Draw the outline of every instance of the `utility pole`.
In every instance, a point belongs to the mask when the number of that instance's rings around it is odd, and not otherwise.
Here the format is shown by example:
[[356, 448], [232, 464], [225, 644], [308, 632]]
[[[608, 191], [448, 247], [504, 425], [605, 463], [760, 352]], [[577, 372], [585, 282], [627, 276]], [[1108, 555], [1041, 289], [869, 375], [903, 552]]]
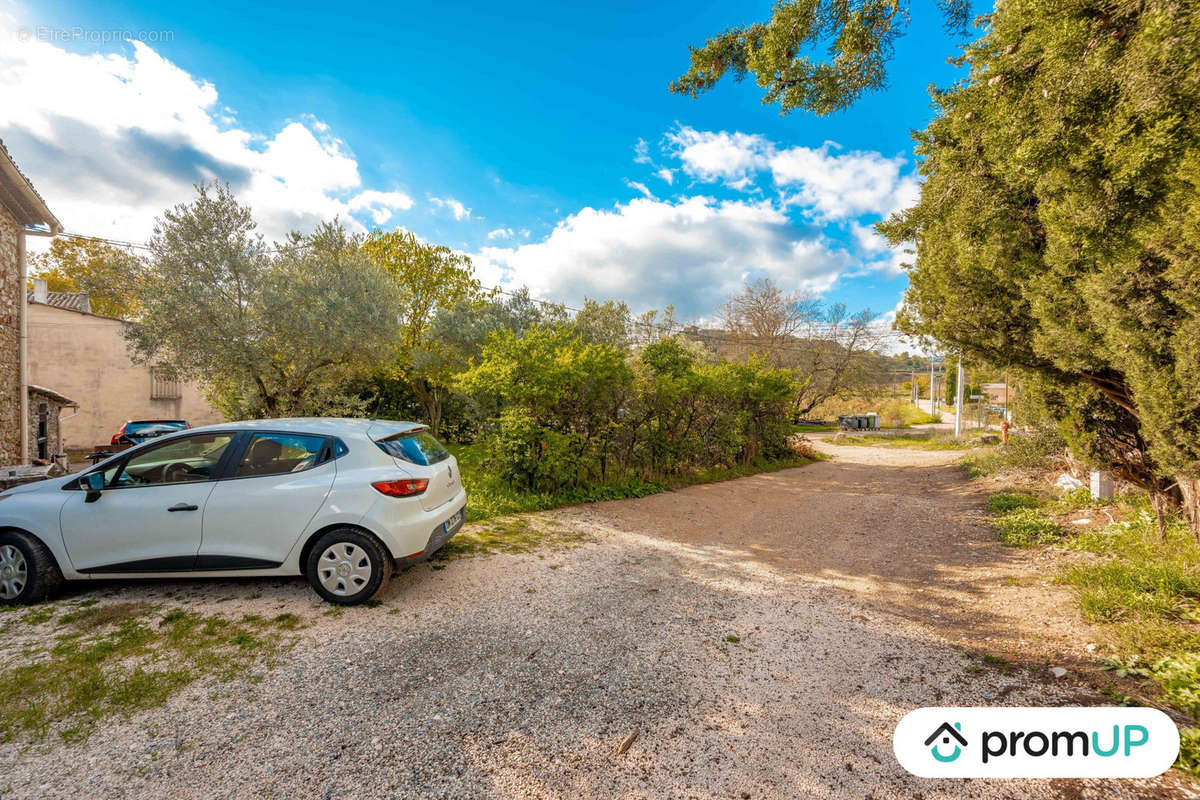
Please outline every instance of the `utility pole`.
[[936, 415], [934, 385], [934, 358], [931, 353], [930, 360], [930, 377], [929, 381], [930, 403], [930, 415]]
[[964, 387], [964, 376], [961, 355], [959, 352], [957, 363], [955, 401], [955, 426], [954, 433], [955, 437], [959, 437], [961, 433]]

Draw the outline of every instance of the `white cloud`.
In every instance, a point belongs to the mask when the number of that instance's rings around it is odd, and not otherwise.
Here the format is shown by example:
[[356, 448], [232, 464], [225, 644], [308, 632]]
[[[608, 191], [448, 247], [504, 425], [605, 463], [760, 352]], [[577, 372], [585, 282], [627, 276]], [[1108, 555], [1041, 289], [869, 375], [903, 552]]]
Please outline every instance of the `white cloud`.
[[673, 184], [674, 178], [674, 170], [663, 168], [657, 171], [655, 175], [670, 185]]
[[651, 163], [651, 158], [649, 155], [649, 144], [645, 139], [639, 138], [635, 145], [635, 152], [634, 163], [647, 164]]
[[752, 184], [754, 173], [763, 168], [766, 162], [766, 154], [771, 148], [771, 144], [762, 136], [739, 133], [698, 131], [685, 125], [665, 135], [669, 152], [682, 161], [684, 172], [706, 182], [721, 180], [734, 188], [745, 188]]
[[822, 237], [800, 234], [780, 208], [771, 202], [722, 201], [697, 196], [673, 202], [638, 197], [608, 210], [588, 207], [562, 220], [543, 241], [509, 248], [485, 247], [472, 256], [481, 279], [488, 285], [528, 285], [536, 296], [579, 302], [584, 296], [627, 299], [639, 310], [674, 303], [683, 315], [711, 314], [719, 304], [740, 289], [744, 281], [768, 276], [785, 286], [823, 291], [850, 265], [846, 252], [833, 250]]
[[835, 144], [827, 143], [818, 148], [794, 147], [772, 153], [767, 161], [776, 185], [782, 187], [798, 186], [798, 192], [791, 196], [790, 201], [813, 209], [821, 216], [836, 219], [868, 214], [888, 215], [917, 187], [916, 180], [910, 176], [900, 176], [906, 161], [903, 157], [887, 158], [876, 152], [853, 151], [838, 154]]
[[233, 112], [219, 102], [218, 88], [173, 64], [144, 43], [129, 42], [124, 53], [84, 55], [63, 50], [46, 41], [16, 37], [12, 19], [0, 19], [0, 135], [68, 230], [140, 241], [151, 233], [154, 218], [170, 206], [191, 199], [194, 183], [213, 180], [230, 182], [241, 201], [251, 206], [264, 234], [276, 239], [291, 229], [309, 230], [318, 221], [338, 216], [359, 228], [353, 214], [367, 214], [379, 225], [395, 211], [411, 207], [411, 198], [400, 192], [363, 191], [357, 163], [349, 148], [319, 120], [299, 115], [274, 132], [258, 132], [239, 127]]
[[490, 240], [505, 239], [512, 238], [514, 234], [513, 228], [498, 228], [488, 232], [487, 237]]
[[430, 201], [435, 207], [448, 209], [456, 220], [460, 221], [471, 217], [471, 209], [467, 208], [464, 204], [454, 198], [446, 197], [446, 198], [431, 196]]
[[905, 251], [905, 247], [893, 247], [872, 227], [855, 222], [850, 225], [853, 238], [864, 258], [864, 266], [871, 271], [878, 271], [895, 276], [905, 273], [904, 262], [911, 262], [913, 256]]
[[388, 221], [396, 210], [409, 210], [413, 205], [413, 198], [402, 192], [385, 192], [374, 190], [366, 190], [352, 197], [348, 204], [349, 209], [353, 211], [365, 210], [369, 212], [373, 220], [377, 225], [381, 225]]
[[647, 186], [643, 183], [626, 179], [625, 182], [627, 186], [637, 191], [647, 198], [653, 198], [653, 194]]
[[680, 160], [683, 171], [702, 182], [721, 182], [734, 189], [745, 190], [755, 188], [759, 172], [769, 172], [774, 185], [783, 195], [786, 204], [803, 207], [819, 218], [829, 220], [847, 219], [866, 214], [885, 216], [915, 203], [919, 190], [919, 182], [914, 174], [903, 172], [907, 162], [904, 157], [886, 157], [875, 151], [841, 151], [835, 143], [827, 142], [817, 148], [798, 146], [782, 148], [762, 136], [726, 131], [700, 131], [684, 126], [666, 134], [666, 152]]

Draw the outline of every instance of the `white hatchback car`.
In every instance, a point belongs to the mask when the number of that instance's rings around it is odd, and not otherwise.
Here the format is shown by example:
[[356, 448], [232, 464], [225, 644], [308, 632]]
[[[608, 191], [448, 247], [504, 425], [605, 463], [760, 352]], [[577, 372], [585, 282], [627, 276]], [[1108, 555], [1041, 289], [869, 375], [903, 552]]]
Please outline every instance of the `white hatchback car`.
[[453, 456], [420, 424], [382, 420], [310, 418], [244, 421], [197, 428], [159, 438], [115, 455], [81, 473], [13, 488], [0, 494], [0, 603], [37, 603], [65, 579], [259, 576], [304, 575], [321, 598], [336, 604], [357, 604], [375, 597], [397, 567], [429, 557], [460, 529], [467, 497]]

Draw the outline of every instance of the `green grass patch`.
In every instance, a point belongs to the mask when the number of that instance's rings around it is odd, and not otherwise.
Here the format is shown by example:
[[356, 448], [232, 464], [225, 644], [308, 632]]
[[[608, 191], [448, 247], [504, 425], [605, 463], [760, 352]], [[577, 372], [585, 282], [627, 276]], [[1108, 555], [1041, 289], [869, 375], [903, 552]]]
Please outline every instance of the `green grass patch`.
[[[1085, 488], [1051, 498], [1020, 491], [995, 492], [987, 501], [1001, 539], [1011, 544], [1030, 545], [1050, 543], [1089, 554], [1091, 558], [1064, 568], [1055, 576], [1057, 581], [1071, 588], [1083, 617], [1100, 626], [1102, 641], [1120, 656], [1103, 662], [1119, 676], [1151, 680], [1162, 689], [1161, 700], [1196, 719], [1200, 716], [1200, 547], [1186, 522], [1174, 516], [1168, 520], [1165, 536], [1160, 534], [1155, 516], [1145, 495], [1131, 494], [1118, 497], [1114, 516], [1122, 518], [1101, 528], [1068, 531], [1057, 525], [1054, 517], [1107, 504], [1093, 499]], [[1182, 729], [1178, 767], [1200, 775], [1200, 726]]]
[[641, 497], [688, 485], [724, 480], [810, 464], [813, 459], [792, 459], [780, 461], [765, 461], [747, 465], [702, 471], [666, 480], [648, 481], [636, 478], [583, 488], [551, 493], [521, 492], [489, 473], [484, 463], [485, 451], [483, 443], [447, 446], [458, 462], [468, 497], [466, 521], [473, 522], [524, 513], [541, 511], [582, 503]]
[[143, 602], [119, 602], [106, 605], [98, 605], [92, 604], [78, 607], [74, 610], [63, 615], [56, 621], [61, 625], [67, 625], [82, 631], [119, 623], [131, 618], [142, 616], [153, 610], [153, 605]]
[[238, 622], [174, 608], [155, 619], [154, 607], [140, 602], [77, 607], [58, 621], [69, 630], [51, 637], [30, 652], [28, 662], [0, 670], [0, 741], [37, 740], [54, 733], [69, 743], [86, 739], [101, 719], [162, 705], [173, 693], [201, 678], [231, 680], [245, 675], [255, 666], [263, 663], [285, 644], [281, 632], [297, 626], [295, 615], [281, 615], [272, 620], [249, 619]]
[[992, 524], [1001, 542], [1013, 546], [1024, 547], [1054, 543], [1062, 539], [1066, 532], [1063, 528], [1035, 508], [1017, 508], [998, 516]]
[[1045, 505], [1045, 500], [1031, 493], [1018, 491], [1000, 491], [990, 495], [987, 502], [988, 511], [995, 514], [1001, 514], [1021, 509], [1036, 509]]
[[986, 446], [978, 440], [988, 432], [969, 432], [965, 435], [957, 437], [942, 433], [916, 432], [912, 433], [880, 434], [873, 433], [851, 434], [826, 440], [835, 445], [876, 446], [894, 448], [911, 448], [934, 451], [949, 450], [960, 450]]
[[1171, 623], [1186, 623], [1189, 627], [1200, 621], [1200, 547], [1185, 522], [1175, 518], [1169, 520], [1165, 537], [1159, 534], [1155, 516], [1144, 498], [1135, 495], [1121, 498], [1122, 511], [1127, 518], [1101, 529], [1082, 532], [1069, 538], [1066, 546], [1101, 556], [1097, 563], [1073, 566], [1061, 574], [1061, 580], [1075, 589], [1078, 602], [1085, 616], [1095, 621], [1128, 622], [1136, 626], [1150, 626], [1162, 644], [1157, 646], [1142, 633], [1139, 654], [1163, 650], [1171, 650], [1200, 638], [1192, 630], [1174, 628]]
[[580, 532], [564, 528], [547, 520], [532, 521], [521, 515], [482, 522], [454, 536], [436, 556], [439, 561], [452, 560], [463, 557], [501, 552], [506, 553], [523, 553], [543, 548], [555, 549], [574, 546], [587, 540], [587, 536]]
[[1085, 617], [1092, 621], [1117, 621], [1135, 617], [1149, 616], [1181, 620], [1194, 615], [1200, 596], [1200, 566], [1175, 558], [1150, 561], [1111, 559], [1098, 564], [1071, 567], [1062, 574], [1061, 581], [1075, 588], [1078, 604]]

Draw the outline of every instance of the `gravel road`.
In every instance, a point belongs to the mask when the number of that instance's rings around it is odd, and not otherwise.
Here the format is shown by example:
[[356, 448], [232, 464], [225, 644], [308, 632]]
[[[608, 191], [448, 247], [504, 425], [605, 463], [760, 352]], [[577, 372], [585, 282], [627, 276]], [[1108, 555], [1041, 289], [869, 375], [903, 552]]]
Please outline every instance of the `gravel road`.
[[[1039, 798], [1186, 797], [1197, 792], [1173, 775], [1158, 781], [928, 781], [906, 776], [891, 754], [891, 729], [907, 710], [925, 705], [1100, 703], [1102, 699], [1042, 671], [981, 668], [978, 650], [1021, 641], [1061, 653], [1086, 641], [1085, 628], [1033, 629], [1000, 578], [1033, 571], [993, 543], [978, 521], [980, 498], [969, 491], [950, 453], [831, 446], [835, 461], [635, 500], [578, 507], [540, 516], [538, 524], [569, 526], [592, 534], [584, 545], [570, 550], [462, 559], [439, 569], [423, 564], [392, 581], [380, 606], [329, 614], [300, 581], [154, 583], [85, 591], [104, 603], [137, 600], [213, 613], [299, 614], [306, 622], [293, 649], [257, 681], [191, 686], [157, 709], [105, 722], [86, 743], [0, 744], [0, 798], [87, 797], [820, 798]], [[1063, 602], [1051, 589], [1041, 603]]]

